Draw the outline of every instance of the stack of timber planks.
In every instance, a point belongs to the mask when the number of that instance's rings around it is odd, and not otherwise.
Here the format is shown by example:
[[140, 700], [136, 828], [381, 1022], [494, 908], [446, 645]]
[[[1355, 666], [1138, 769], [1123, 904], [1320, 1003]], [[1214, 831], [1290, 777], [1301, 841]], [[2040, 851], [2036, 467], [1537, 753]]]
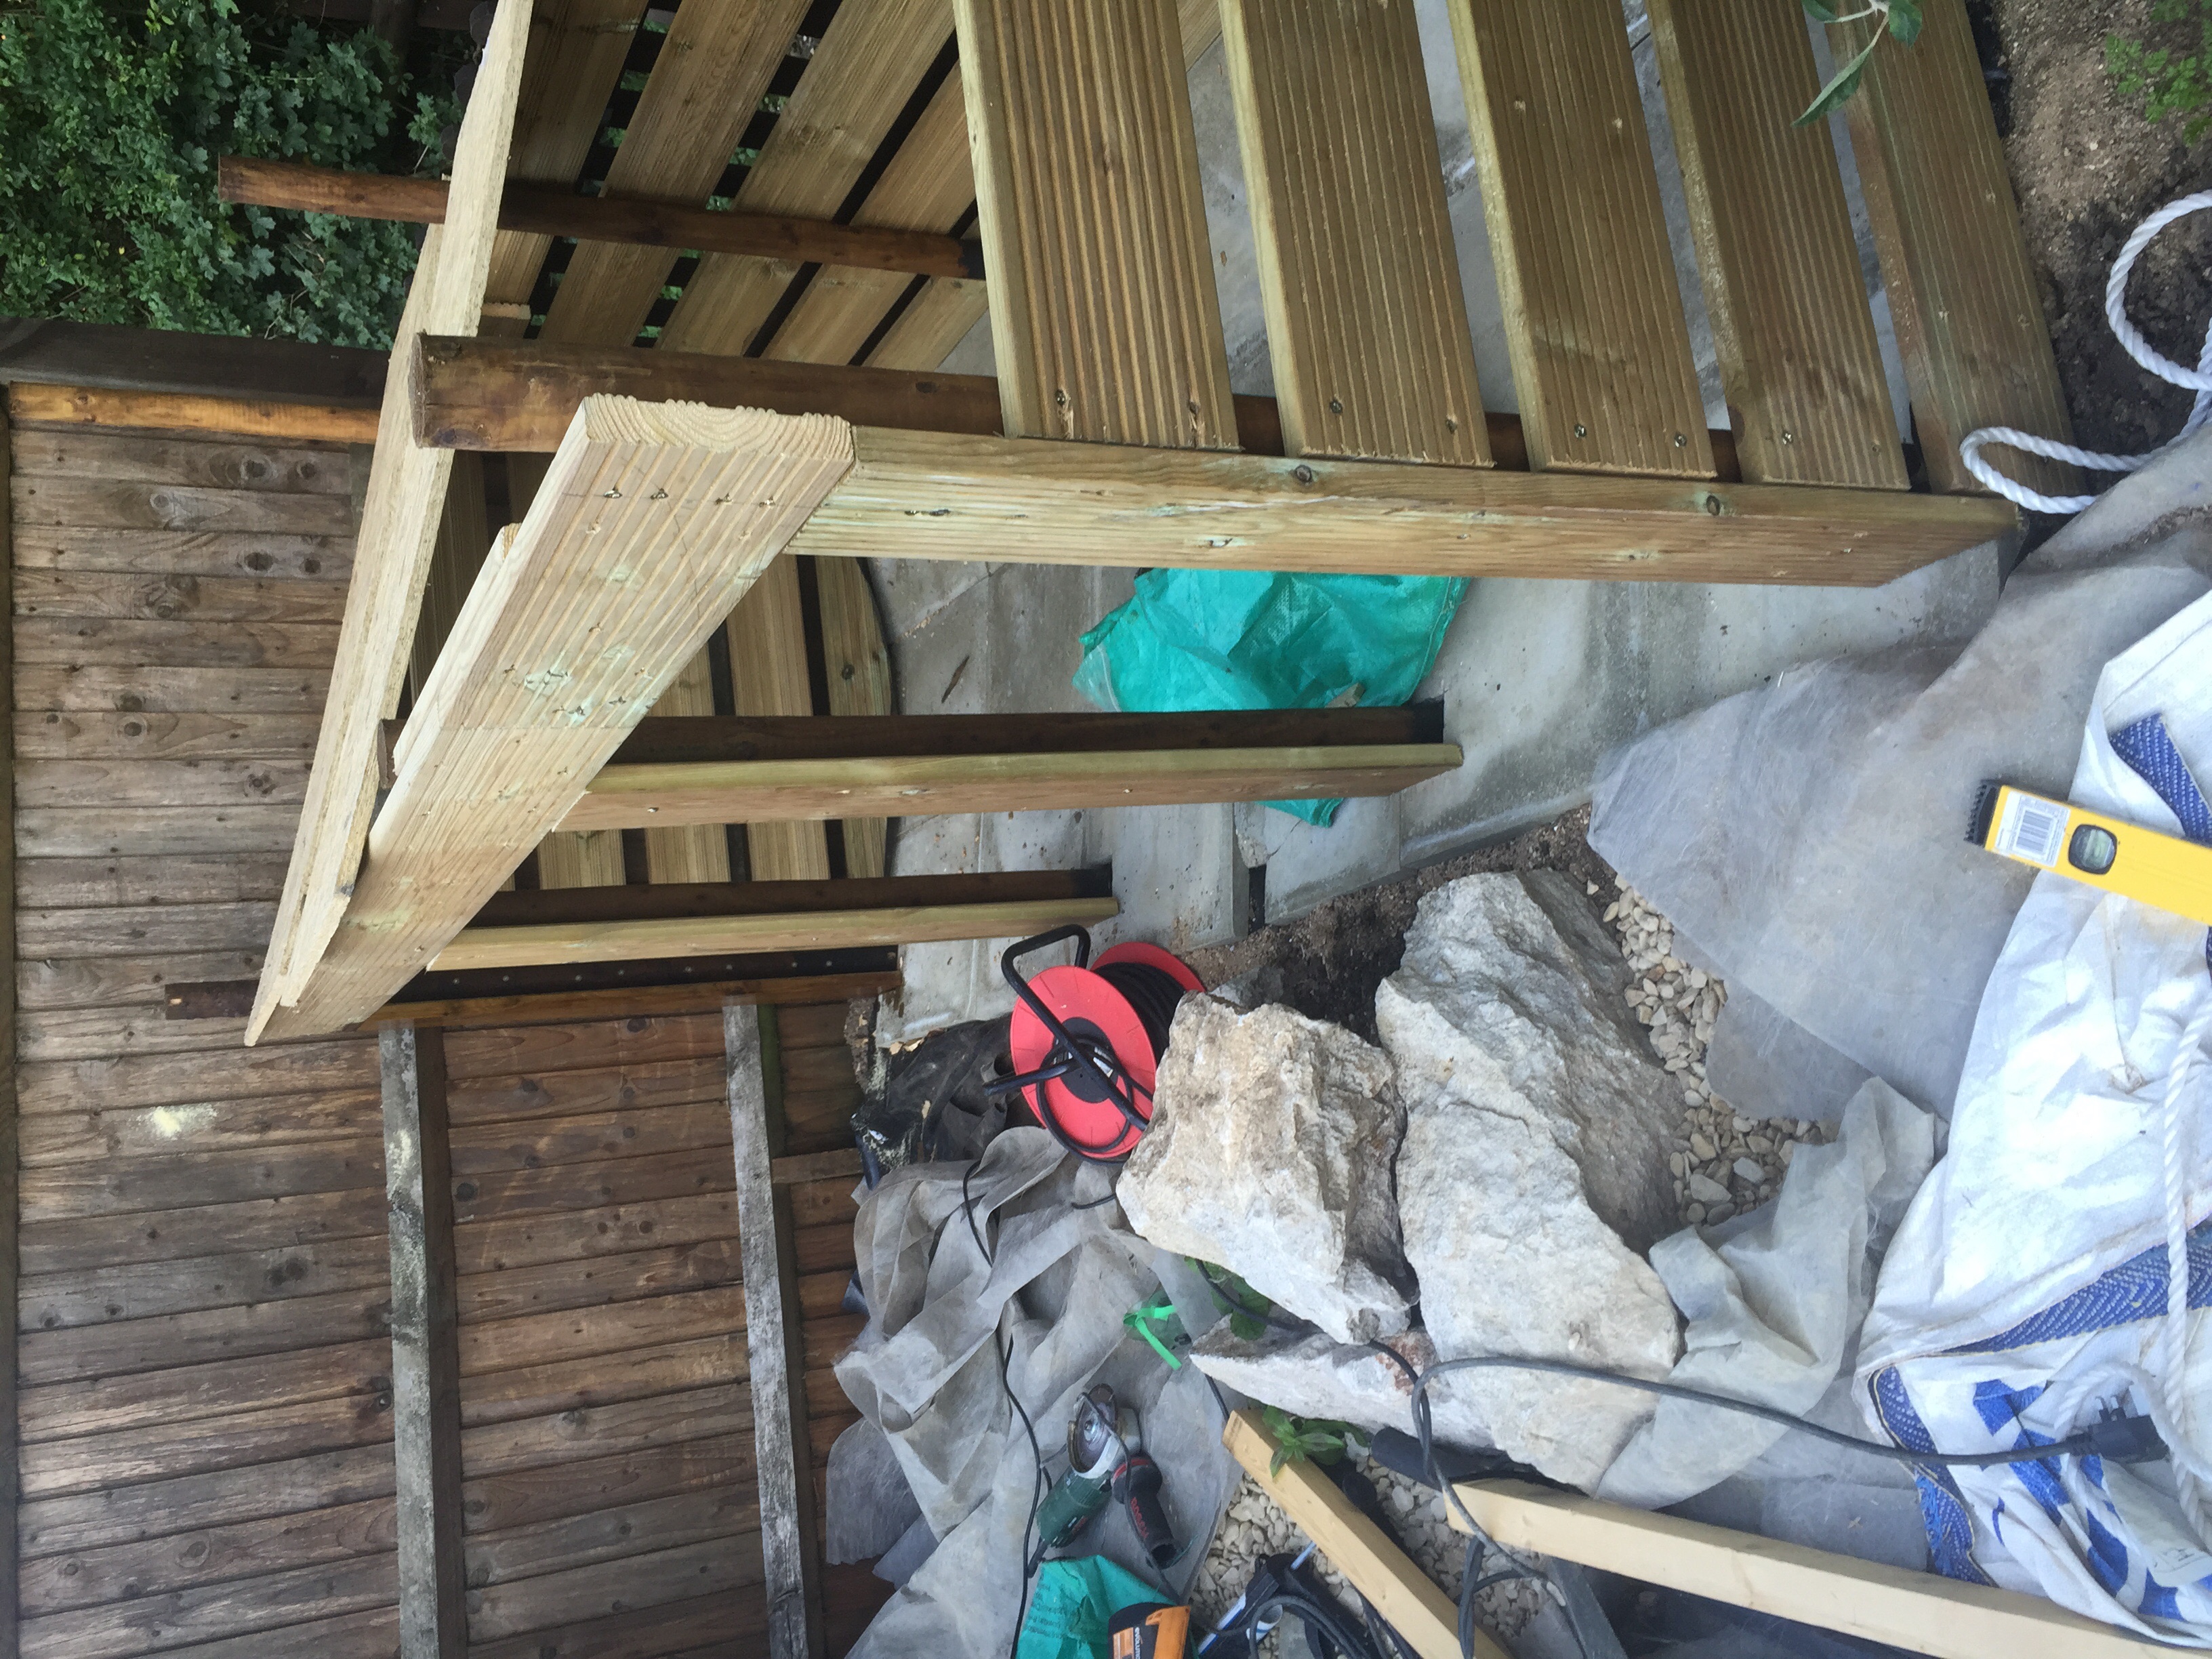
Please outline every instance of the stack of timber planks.
[[382, 1656], [397, 1639], [387, 1264], [375, 1047], [356, 1037], [244, 1050], [241, 1020], [167, 1024], [161, 999], [168, 981], [257, 972], [291, 840], [350, 566], [349, 460], [344, 448], [25, 427], [13, 432], [18, 1031], [21, 1174], [18, 1400], [22, 1436], [21, 1651], [103, 1659], [152, 1652]]

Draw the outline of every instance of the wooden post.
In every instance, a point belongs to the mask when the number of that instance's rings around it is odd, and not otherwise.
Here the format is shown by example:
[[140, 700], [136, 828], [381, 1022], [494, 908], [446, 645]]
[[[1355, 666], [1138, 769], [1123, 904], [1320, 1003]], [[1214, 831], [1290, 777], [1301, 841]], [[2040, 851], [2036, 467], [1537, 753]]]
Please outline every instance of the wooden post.
[[442, 1031], [403, 1023], [379, 1034], [392, 1279], [392, 1401], [399, 1582], [401, 1659], [463, 1659], [466, 1646], [465, 1565], [462, 1543], [460, 1421], [451, 1176]]
[[774, 1185], [771, 1118], [767, 1074], [769, 1058], [763, 1036], [773, 1032], [774, 1012], [732, 1003], [725, 1008], [725, 1028], [759, 1506], [769, 1621], [768, 1659], [822, 1659], [824, 1638], [803, 1378], [788, 1200]]
[[16, 988], [13, 708], [11, 439], [7, 412], [0, 409], [0, 614], [12, 620], [0, 629], [0, 679], [9, 717], [0, 723], [0, 1307], [11, 1310], [0, 1344], [0, 1659], [15, 1659], [19, 1636], [17, 1532], [20, 1496], [19, 1438], [16, 1389], [16, 1322], [11, 1313], [17, 1304], [19, 1184], [16, 1089]]

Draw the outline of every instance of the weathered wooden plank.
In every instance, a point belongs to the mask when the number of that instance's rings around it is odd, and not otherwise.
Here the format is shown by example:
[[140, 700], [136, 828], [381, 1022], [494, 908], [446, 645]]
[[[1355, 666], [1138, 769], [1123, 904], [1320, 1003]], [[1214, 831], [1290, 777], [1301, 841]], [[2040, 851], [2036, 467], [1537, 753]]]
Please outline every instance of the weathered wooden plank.
[[283, 399], [373, 406], [382, 382], [383, 355], [362, 349], [311, 344], [291, 339], [234, 338], [58, 320], [10, 318], [0, 325], [0, 377], [14, 384], [29, 382]]
[[356, 1090], [254, 1097], [241, 1100], [212, 1100], [140, 1108], [94, 1106], [76, 1111], [41, 1112], [21, 1120], [21, 1160], [27, 1169], [169, 1154], [183, 1147], [196, 1152], [277, 1148], [363, 1137], [379, 1131], [380, 1102], [374, 1091]]
[[803, 1228], [837, 1223], [848, 1225], [856, 1212], [853, 1196], [854, 1182], [842, 1177], [792, 1183], [787, 1188], [791, 1195], [795, 1225]]
[[18, 801], [26, 810], [93, 806], [106, 799], [111, 811], [167, 806], [216, 806], [241, 803], [295, 806], [304, 791], [307, 764], [304, 759], [265, 757], [249, 759], [118, 760], [24, 760], [18, 768]]
[[[585, 1461], [467, 1481], [465, 1498], [472, 1558], [476, 1550], [498, 1551], [500, 1536], [627, 1508], [640, 1503], [709, 1491], [750, 1486], [752, 1450], [750, 1435], [728, 1435], [617, 1453]], [[507, 1552], [505, 1559], [514, 1562], [517, 1553]]]
[[700, 1056], [574, 1070], [554, 1070], [465, 1079], [452, 1087], [453, 1121], [458, 1127], [522, 1123], [580, 1115], [675, 1105], [702, 1100], [720, 1103], [726, 1085], [721, 1063], [713, 1055]]
[[166, 849], [187, 856], [234, 849], [248, 854], [278, 850], [289, 842], [299, 809], [292, 805], [265, 805], [258, 803], [223, 806], [143, 807], [119, 813], [96, 808], [27, 808], [16, 815], [15, 848], [21, 857], [157, 857]]
[[[645, 830], [646, 869], [653, 882], [728, 881], [731, 875], [728, 836], [721, 826], [692, 825], [676, 829], [649, 828]], [[656, 702], [650, 719], [684, 715], [710, 715], [715, 713], [714, 679], [708, 653], [697, 653]]]
[[807, 1273], [848, 1270], [857, 1265], [850, 1221], [798, 1228], [794, 1233], [794, 1265], [799, 1272]]
[[1232, 0], [1222, 8], [1225, 52], [1258, 255], [1270, 354], [1287, 452], [1479, 466], [1490, 461], [1472, 346], [1414, 15], [1410, 8], [1352, 0]]
[[392, 1659], [398, 1651], [397, 1609], [388, 1606], [203, 1642], [167, 1650], [173, 1659], [295, 1659], [301, 1653], [312, 1653], [319, 1659]]
[[167, 1262], [212, 1256], [226, 1251], [303, 1248], [332, 1239], [382, 1238], [385, 1227], [381, 1188], [366, 1183], [336, 1190], [226, 1203], [197, 1203], [190, 1208], [137, 1215], [125, 1221], [106, 1214], [24, 1224], [18, 1236], [21, 1269], [25, 1273], [76, 1276], [111, 1265]]
[[272, 902], [283, 872], [282, 858], [243, 856], [226, 858], [178, 858], [48, 860], [24, 860], [17, 865], [15, 889], [19, 903], [27, 908], [139, 908], [167, 902], [182, 906]]
[[[817, 561], [815, 566], [830, 717], [887, 717], [896, 713], [889, 658], [873, 595], [864, 567], [855, 560]], [[859, 878], [881, 878], [887, 873], [887, 820], [882, 817], [846, 818], [842, 824], [846, 876]]]
[[[1910, 51], [1875, 51], [1860, 94], [1844, 106], [1887, 291], [1923, 457], [1934, 488], [1948, 493], [1981, 490], [1958, 453], [1960, 441], [1980, 426], [2007, 425], [2070, 443], [2070, 419], [2055, 364], [2038, 282], [2021, 240], [2018, 212], [1963, 0], [1928, 0], [1919, 35]], [[2006, 451], [1996, 459], [2007, 474], [2045, 494], [2071, 495], [2081, 487], [2076, 468]], [[1865, 44], [1862, 24], [1830, 28], [1839, 62]]]
[[[27, 424], [18, 416], [13, 455], [15, 476], [83, 480], [100, 479], [143, 484], [349, 495], [347, 453], [338, 447], [283, 447], [216, 438], [132, 435], [46, 423]], [[34, 398], [65, 389], [26, 388]]]
[[[805, 71], [739, 186], [733, 204], [738, 214], [793, 215], [821, 221], [838, 213], [951, 32], [942, 0], [853, 0], [840, 7], [823, 32]], [[802, 262], [861, 263], [824, 248], [796, 248], [779, 258], [709, 251], [690, 279], [662, 332], [661, 342], [676, 349], [736, 353], [746, 350]], [[933, 267], [933, 275], [975, 275], [957, 265]]]
[[304, 669], [181, 665], [153, 668], [64, 660], [53, 663], [18, 665], [15, 673], [15, 704], [19, 710], [198, 712], [214, 710], [243, 714], [316, 712], [320, 709], [328, 682], [327, 662]]
[[[50, 908], [25, 907], [18, 912], [17, 950], [21, 955], [50, 957], [178, 956], [204, 952], [247, 952], [264, 942], [274, 905], [269, 902], [198, 903], [187, 902]], [[46, 861], [26, 861], [21, 869], [29, 873]]]
[[495, 1585], [637, 1556], [641, 1540], [665, 1548], [736, 1538], [758, 1530], [758, 1506], [751, 1492], [725, 1487], [672, 1493], [569, 1517], [539, 1522], [495, 1534], [471, 1536], [467, 1544], [471, 1583]]
[[1715, 475], [1701, 396], [1674, 276], [1654, 165], [1622, 15], [1613, 0], [1566, 0], [1533, 8], [1508, 0], [1455, 0], [1450, 10], [1531, 466], [1704, 478]]
[[19, 524], [70, 529], [271, 533], [344, 538], [354, 533], [349, 501], [345, 494], [265, 491], [62, 475], [21, 481], [11, 494]]
[[[644, 965], [632, 979], [629, 964], [592, 969], [526, 970], [511, 977], [527, 979], [555, 972], [587, 981], [577, 989], [550, 987], [495, 993], [474, 988], [475, 975], [440, 976], [411, 988], [415, 993], [378, 1011], [370, 1023], [398, 1018], [454, 1026], [630, 1015], [679, 1015], [718, 1007], [732, 1000], [774, 1006], [882, 996], [896, 991], [900, 981], [894, 953], [885, 950], [822, 957], [725, 957]], [[607, 983], [589, 983], [593, 975], [611, 975]], [[250, 994], [251, 980], [240, 986], [240, 995]]]
[[21, 1455], [22, 1489], [27, 1514], [31, 1500], [86, 1493], [186, 1474], [234, 1468], [370, 1444], [389, 1447], [392, 1432], [387, 1395], [347, 1396], [137, 1428], [24, 1446]]
[[465, 1378], [570, 1358], [663, 1345], [732, 1333], [744, 1327], [746, 1300], [742, 1286], [726, 1285], [686, 1291], [472, 1323], [459, 1331], [459, 1370]]
[[312, 756], [315, 734], [313, 719], [302, 714], [245, 715], [214, 712], [174, 713], [46, 711], [19, 714], [14, 718], [15, 753], [23, 759], [79, 761], [222, 759], [238, 757], [301, 757]]
[[[296, 994], [337, 927], [362, 855], [374, 806], [375, 726], [396, 709], [407, 668], [413, 628], [451, 470], [450, 452], [422, 449], [412, 441], [406, 388], [396, 375], [387, 382], [356, 540], [355, 579], [349, 584], [343, 651], [336, 653], [331, 691], [322, 708], [324, 725], [264, 978], [271, 995]], [[446, 223], [427, 233], [409, 298], [393, 338], [403, 360], [421, 332], [472, 335], [478, 325], [529, 32], [531, 6], [510, 0], [495, 10], [456, 140]], [[269, 1010], [258, 1009], [252, 1030], [261, 1030]]]
[[1700, 273], [1745, 477], [1754, 482], [1820, 483], [1904, 489], [1909, 485], [1835, 153], [1824, 122], [1796, 129], [1790, 124], [1816, 96], [1820, 82], [1801, 10], [1778, 0], [1660, 0], [1650, 8], [1653, 34], [1698, 248]]
[[320, 536], [273, 532], [210, 532], [164, 530], [109, 530], [41, 526], [25, 528], [15, 536], [15, 556], [19, 569], [100, 572], [181, 577], [246, 577], [343, 583], [352, 568], [351, 534]]
[[[594, 399], [584, 406], [517, 538], [472, 601], [417, 703], [396, 758], [398, 775], [368, 838], [369, 858], [319, 962], [301, 952], [289, 971], [265, 970], [254, 1029], [277, 1036], [336, 1027], [373, 1012], [431, 958], [565, 811], [580, 788], [851, 462], [848, 430], [827, 421]], [[550, 708], [542, 672], [561, 664], [560, 709]], [[600, 642], [623, 640], [620, 654]]]
[[729, 1097], [746, 1316], [748, 1375], [753, 1389], [756, 1472], [761, 1519], [770, 1659], [806, 1659], [824, 1650], [811, 1486], [805, 1464], [806, 1399], [797, 1355], [799, 1316], [787, 1248], [792, 1220], [788, 1200], [779, 1205], [770, 1165], [775, 1151], [763, 1050], [775, 1014], [735, 1006], [725, 1012], [725, 1030], [729, 1066]]
[[256, 1148], [144, 1158], [120, 1163], [63, 1165], [24, 1172], [21, 1211], [26, 1224], [93, 1216], [114, 1217], [187, 1206], [231, 1204], [253, 1198], [344, 1190], [376, 1182], [381, 1175], [382, 1144], [365, 1139], [319, 1143], [289, 1148], [278, 1158]]
[[[807, 0], [711, 0], [689, 12], [678, 10], [608, 171], [600, 194], [701, 207], [722, 177], [807, 9]], [[630, 344], [659, 294], [675, 258], [671, 250], [592, 242], [576, 248], [540, 333], [551, 340], [616, 345]]]
[[469, 1177], [455, 1182], [457, 1218], [463, 1222], [556, 1211], [630, 1205], [730, 1190], [733, 1181], [720, 1152], [711, 1149], [519, 1172], [500, 1176]]
[[453, 1132], [453, 1165], [455, 1175], [471, 1176], [718, 1146], [727, 1132], [726, 1118], [718, 1102], [708, 1100], [668, 1106], [629, 1108], [612, 1114], [532, 1120], [520, 1125], [497, 1125]]
[[655, 1659], [655, 1656], [705, 1654], [712, 1659], [741, 1659], [757, 1651], [765, 1619], [757, 1587], [738, 1591], [719, 1593], [544, 1630], [536, 1630], [473, 1646], [471, 1659]]
[[[16, 906], [16, 859], [12, 836], [0, 836], [0, 1235], [8, 1243], [0, 1252], [0, 1310], [16, 1306], [20, 1301], [18, 1237], [21, 1218], [19, 1194], [17, 1049], [18, 950], [5, 945], [14, 933]], [[0, 1317], [0, 1659], [16, 1659], [20, 1619], [6, 1617], [4, 1610], [17, 1606], [21, 1486], [19, 1407], [15, 1322]], [[15, 438], [7, 413], [0, 410], [0, 590], [11, 591], [16, 573], [12, 544]], [[12, 705], [5, 730], [0, 730], [0, 822], [11, 823], [15, 816]], [[0, 687], [12, 684], [14, 663], [12, 629], [0, 629]]]
[[426, 577], [410, 653], [410, 685], [419, 689], [425, 682], [488, 554], [497, 526], [489, 521], [484, 459], [481, 455], [456, 453]]
[[1232, 449], [1238, 444], [1174, 0], [955, 0], [994, 343], [1007, 434], [1151, 446]]
[[667, 1395], [567, 1409], [546, 1415], [468, 1426], [464, 1432], [464, 1464], [471, 1480], [526, 1468], [574, 1462], [601, 1454], [609, 1443], [636, 1449], [751, 1431], [750, 1389], [739, 1381]]
[[461, 1544], [461, 1394], [442, 1033], [403, 1026], [386, 1027], [380, 1037], [391, 1266], [391, 1387], [396, 1478], [398, 1595], [404, 1659], [462, 1659], [467, 1642], [467, 1582]]
[[274, 1046], [258, 1054], [233, 1050], [178, 1058], [125, 1056], [109, 1060], [23, 1066], [20, 1080], [21, 1108], [25, 1112], [81, 1109], [84, 1098], [95, 1097], [109, 1109], [295, 1092], [307, 1089], [374, 1086], [377, 1079], [374, 1042], [357, 1038]]
[[504, 1276], [548, 1266], [577, 1273], [596, 1259], [653, 1249], [694, 1245], [737, 1236], [734, 1191], [667, 1199], [645, 1204], [489, 1219], [461, 1226], [456, 1229], [457, 1268], [465, 1279], [474, 1275]]
[[62, 1273], [26, 1273], [20, 1284], [19, 1323], [23, 1332], [46, 1331], [249, 1304], [285, 1304], [300, 1298], [387, 1287], [389, 1267], [386, 1247], [380, 1229], [377, 1233], [306, 1244], [153, 1262], [130, 1262]]
[[[31, 1387], [21, 1396], [22, 1431], [27, 1444], [46, 1444], [88, 1435], [104, 1435], [111, 1444], [119, 1431], [193, 1423], [344, 1399], [370, 1402], [386, 1389], [387, 1346], [380, 1328], [376, 1335], [323, 1346], [296, 1348], [247, 1368], [226, 1361], [205, 1361], [116, 1376]], [[49, 1334], [95, 1340], [128, 1330], [128, 1326]]]
[[79, 1549], [25, 1562], [21, 1576], [21, 1612], [27, 1618], [192, 1589], [293, 1569], [392, 1553], [395, 1542], [394, 1504], [386, 1497], [186, 1530], [167, 1537]]
[[226, 1306], [51, 1330], [27, 1329], [19, 1338], [19, 1377], [25, 1385], [90, 1381], [294, 1352], [313, 1346], [383, 1338], [389, 1328], [388, 1297], [382, 1283], [370, 1279], [364, 1287], [243, 1305]]
[[[19, 1022], [18, 1055], [22, 1061], [64, 1061], [102, 1059], [119, 1054], [173, 1054], [234, 1048], [243, 1041], [244, 1019], [181, 1022], [169, 1019], [161, 1005], [124, 1008], [81, 1007], [34, 1012], [26, 1004]], [[241, 956], [224, 961], [246, 963], [248, 972], [259, 965], [259, 957]], [[25, 968], [35, 969], [48, 964], [27, 963]]]
[[2024, 1659], [2139, 1659], [2146, 1645], [2135, 1636], [2033, 1595], [1920, 1572], [1514, 1481], [1464, 1483], [1456, 1489], [1474, 1521], [1504, 1547], [1551, 1555], [1743, 1607], [1948, 1659], [1977, 1659], [2000, 1653]]
[[134, 667], [150, 663], [184, 667], [325, 671], [333, 657], [339, 632], [334, 625], [310, 623], [201, 623], [191, 621], [44, 616], [16, 618], [16, 660], [24, 666]]
[[352, 1557], [303, 1568], [172, 1591], [23, 1620], [20, 1636], [24, 1659], [121, 1659], [126, 1655], [174, 1650], [219, 1638], [298, 1625], [307, 1620], [391, 1606], [396, 1584], [393, 1557], [380, 1553]]
[[373, 442], [377, 425], [374, 410], [345, 405], [171, 392], [112, 390], [63, 385], [15, 383], [6, 388], [9, 410], [52, 432], [158, 434], [173, 441], [178, 434], [213, 438], [246, 437], [283, 445], [309, 441], [334, 444]]
[[855, 466], [789, 544], [793, 553], [872, 556], [895, 544], [901, 557], [1194, 568], [1870, 586], [2010, 531], [2018, 520], [2005, 504], [1864, 490], [1515, 472], [958, 437], [855, 428]]
[[373, 1444], [285, 1461], [150, 1480], [134, 1485], [34, 1501], [23, 1505], [21, 1537], [26, 1560], [62, 1559], [112, 1547], [133, 1547], [181, 1534], [243, 1526], [269, 1526], [283, 1517], [390, 1497], [394, 1486], [389, 1444]]
[[[796, 716], [814, 714], [797, 563], [787, 557], [771, 562], [728, 618], [726, 630], [735, 712], [738, 716]], [[818, 824], [765, 822], [745, 823], [750, 875], [754, 880], [826, 880], [830, 876], [826, 833]], [[730, 814], [703, 822], [745, 822], [742, 814]]]
[[471, 1429], [528, 1419], [549, 1419], [562, 1414], [687, 1393], [744, 1380], [745, 1366], [742, 1334], [724, 1334], [499, 1371], [471, 1379], [464, 1401], [464, 1425]]
[[458, 1304], [464, 1325], [729, 1286], [741, 1282], [738, 1253], [732, 1238], [713, 1238], [596, 1257], [585, 1261], [558, 1261], [526, 1267], [461, 1276], [457, 1284]]
[[568, 1024], [497, 1027], [450, 1034], [447, 1047], [453, 1077], [462, 1084], [456, 1098], [467, 1099], [466, 1090], [478, 1081], [527, 1073], [550, 1087], [552, 1073], [607, 1068], [629, 1069], [696, 1059], [711, 1060], [719, 1087], [721, 1048], [720, 1010], [710, 1013], [602, 1018]]
[[640, 1609], [760, 1583], [761, 1565], [752, 1553], [723, 1537], [488, 1587], [472, 1593], [470, 1626], [472, 1641], [482, 1643], [564, 1623], [614, 1614], [633, 1615]]

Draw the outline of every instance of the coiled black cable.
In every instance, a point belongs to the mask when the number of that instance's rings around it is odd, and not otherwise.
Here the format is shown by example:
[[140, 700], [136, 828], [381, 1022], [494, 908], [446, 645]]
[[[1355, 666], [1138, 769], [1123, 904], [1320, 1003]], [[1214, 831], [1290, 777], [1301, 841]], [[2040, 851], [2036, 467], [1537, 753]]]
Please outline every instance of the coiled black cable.
[[1185, 987], [1163, 969], [1145, 963], [1128, 961], [1101, 964], [1095, 971], [1125, 998], [1137, 1015], [1152, 1046], [1151, 1058], [1155, 1065], [1167, 1052], [1170, 1031], [1176, 1009], [1187, 994]]

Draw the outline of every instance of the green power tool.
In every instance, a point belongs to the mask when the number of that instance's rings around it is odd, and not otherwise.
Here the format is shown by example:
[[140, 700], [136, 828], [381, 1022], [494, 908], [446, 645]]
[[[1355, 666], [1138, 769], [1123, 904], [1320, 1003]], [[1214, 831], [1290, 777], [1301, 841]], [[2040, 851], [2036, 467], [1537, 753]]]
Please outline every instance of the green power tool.
[[1061, 1548], [1073, 1541], [1108, 1503], [1115, 1469], [1124, 1461], [1126, 1443], [1121, 1430], [1125, 1416], [1133, 1434], [1133, 1413], [1123, 1413], [1110, 1386], [1101, 1383], [1079, 1398], [1069, 1425], [1067, 1443], [1070, 1468], [1054, 1486], [1038, 1510], [1035, 1520], [1042, 1550]]

